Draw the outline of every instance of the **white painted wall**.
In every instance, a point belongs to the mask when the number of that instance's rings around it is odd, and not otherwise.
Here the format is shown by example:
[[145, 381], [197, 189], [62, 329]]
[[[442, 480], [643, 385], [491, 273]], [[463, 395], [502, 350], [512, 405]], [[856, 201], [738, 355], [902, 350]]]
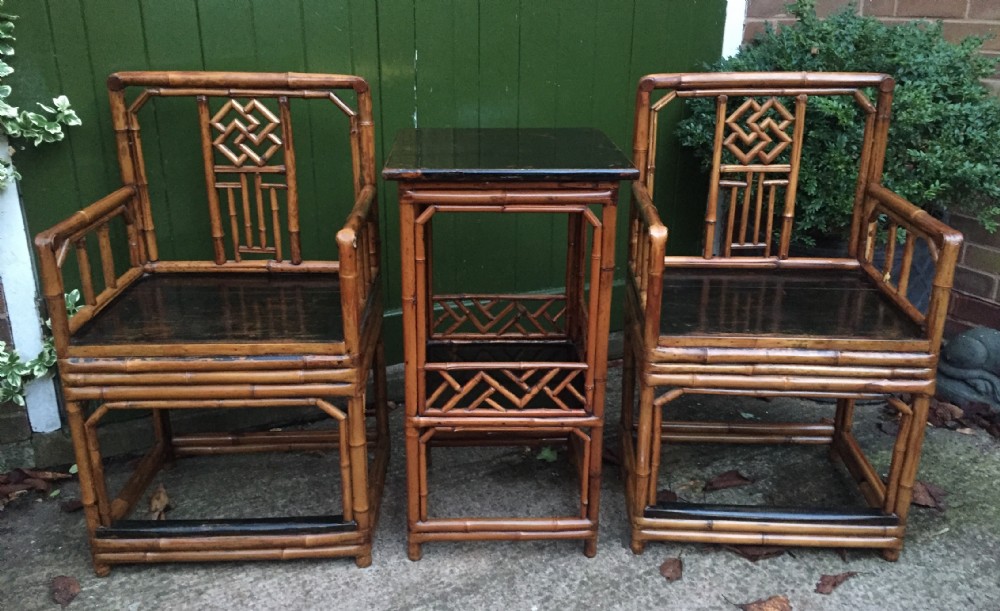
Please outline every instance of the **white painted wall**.
[[[3, 296], [7, 305], [13, 340], [17, 351], [24, 361], [37, 357], [43, 346], [42, 325], [37, 304], [39, 298], [31, 250], [31, 241], [25, 221], [24, 211], [16, 186], [12, 184], [0, 190], [0, 276], [3, 286]], [[48, 432], [58, 429], [61, 425], [54, 383], [50, 375], [29, 383], [26, 388], [26, 405], [32, 430], [36, 432]], [[0, 158], [9, 160], [7, 139], [0, 134]]]
[[742, 41], [747, 10], [747, 4], [748, 0], [728, 0], [722, 47], [722, 58], [733, 56], [738, 50]]

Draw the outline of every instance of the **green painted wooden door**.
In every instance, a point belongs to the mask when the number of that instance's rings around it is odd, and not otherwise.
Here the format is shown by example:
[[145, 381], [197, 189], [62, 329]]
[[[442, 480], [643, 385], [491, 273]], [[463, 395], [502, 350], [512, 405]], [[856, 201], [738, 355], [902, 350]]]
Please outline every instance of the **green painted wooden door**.
[[[6, 7], [19, 16], [13, 85], [16, 99], [43, 99], [65, 92], [85, 123], [70, 130], [65, 143], [16, 152], [15, 163], [25, 177], [21, 185], [31, 233], [38, 232], [119, 186], [104, 78], [118, 70], [165, 69], [341, 72], [362, 75], [374, 92], [378, 168], [398, 128], [416, 126], [594, 126], [606, 132], [624, 151], [629, 151], [636, 79], [645, 73], [697, 70], [720, 55], [726, 0], [130, 0], [12, 0]], [[565, 218], [452, 215], [437, 230], [436, 271], [442, 286], [538, 290], [562, 284]], [[187, 129], [195, 109], [164, 103], [153, 110], [143, 136], [161, 248], [168, 258], [203, 254], [210, 244], [199, 150]], [[702, 203], [684, 204], [703, 193], [697, 167], [669, 135], [669, 121], [661, 121], [658, 193], [660, 207], [672, 227], [671, 250], [694, 248]], [[398, 220], [394, 185], [380, 185], [387, 306], [387, 347], [392, 361], [399, 360], [401, 339], [399, 327]], [[342, 180], [340, 196], [329, 211], [313, 215], [308, 231], [334, 253], [333, 233], [351, 205], [348, 180]], [[302, 149], [331, 136], [335, 128], [321, 114], [310, 114], [296, 123], [296, 147]], [[330, 201], [326, 183], [314, 172], [299, 189]], [[623, 267], [624, 244], [619, 239], [618, 267]]]

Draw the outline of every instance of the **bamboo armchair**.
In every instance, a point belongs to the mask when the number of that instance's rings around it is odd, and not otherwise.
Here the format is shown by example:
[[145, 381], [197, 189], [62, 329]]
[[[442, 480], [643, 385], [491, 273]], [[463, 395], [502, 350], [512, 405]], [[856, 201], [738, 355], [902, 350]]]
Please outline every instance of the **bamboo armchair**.
[[[622, 425], [632, 550], [641, 553], [647, 540], [694, 541], [715, 543], [878, 548], [886, 559], [895, 560], [900, 553], [920, 452], [961, 235], [881, 185], [894, 83], [887, 75], [842, 73], [653, 74], [640, 79], [636, 101], [634, 160], [642, 175], [634, 182], [631, 208]], [[663, 442], [827, 444], [857, 482], [870, 509], [816, 509], [657, 502], [657, 484]], [[819, 96], [846, 96], [860, 107], [864, 125], [847, 258], [809, 258], [790, 255], [802, 142], [809, 137], [807, 105]], [[667, 231], [653, 203], [658, 113], [673, 101], [701, 97], [715, 100], [714, 148], [701, 256], [666, 256]], [[675, 421], [663, 416], [673, 400], [687, 393], [757, 396], [788, 396], [837, 399], [833, 424]], [[882, 396], [901, 418], [885, 482], [862, 451], [851, 429], [856, 399]], [[917, 240], [925, 242], [935, 265], [928, 310], [924, 313], [911, 303], [910, 274]], [[634, 408], [636, 378], [639, 389], [638, 410]]]
[[[358, 566], [370, 565], [372, 536], [388, 459], [378, 221], [371, 96], [366, 82], [358, 76], [279, 73], [180, 72], [123, 72], [109, 76], [108, 87], [123, 186], [36, 237], [44, 293], [50, 314], [66, 411], [78, 464], [82, 499], [96, 573], [106, 575], [114, 563], [354, 557]], [[127, 518], [161, 467], [179, 457], [252, 452], [338, 450], [343, 515], [257, 519], [139, 520]], [[208, 201], [210, 260], [162, 260], [159, 255], [138, 114], [151, 99], [179, 96], [194, 99]], [[337, 261], [306, 259], [300, 235], [300, 205], [292, 128], [292, 100], [296, 107], [330, 103], [348, 118], [354, 204], [342, 229], [336, 234]], [[313, 407], [336, 421], [335, 429], [295, 432], [172, 434], [170, 410], [299, 407]], [[155, 442], [116, 497], [107, 493], [96, 426], [114, 410], [150, 410]], [[64, 305], [64, 276], [70, 258], [76, 258], [84, 306], [70, 318]], [[374, 432], [367, 431], [365, 401], [369, 369], [374, 374]]]

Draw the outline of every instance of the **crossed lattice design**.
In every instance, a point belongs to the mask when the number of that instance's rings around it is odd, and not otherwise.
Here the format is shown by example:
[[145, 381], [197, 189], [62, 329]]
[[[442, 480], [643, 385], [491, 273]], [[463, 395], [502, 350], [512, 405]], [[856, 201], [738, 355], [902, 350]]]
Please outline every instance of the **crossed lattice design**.
[[[282, 140], [275, 131], [280, 129], [281, 120], [265, 106], [256, 99], [252, 99], [244, 106], [235, 100], [228, 100], [211, 121], [212, 127], [220, 133], [213, 141], [213, 147], [229, 160], [237, 167], [242, 167], [248, 159], [258, 166], [263, 166], [282, 145]], [[232, 111], [235, 115], [227, 124], [222, 122]]]
[[506, 368], [457, 372], [441, 370], [427, 371], [428, 385], [441, 381], [430, 394], [426, 402], [426, 409], [448, 412], [454, 409], [470, 411], [482, 408], [500, 412], [538, 408], [555, 408], [565, 411], [582, 409], [586, 404], [586, 398], [581, 392], [584, 370], [553, 367], [541, 367], [526, 369], [510, 369]]
[[[794, 123], [794, 117], [776, 98], [771, 97], [762, 105], [753, 98], [749, 98], [725, 119], [730, 132], [724, 140], [725, 147], [743, 164], [751, 163], [755, 157], [764, 163], [769, 164], [788, 147], [793, 140], [786, 130]], [[753, 113], [743, 119], [748, 112]]]
[[433, 328], [435, 337], [445, 337], [463, 334], [473, 334], [495, 336], [520, 336], [525, 337], [562, 335], [566, 303], [563, 297], [514, 299], [494, 298], [434, 297], [434, 304], [442, 309], [434, 321]]

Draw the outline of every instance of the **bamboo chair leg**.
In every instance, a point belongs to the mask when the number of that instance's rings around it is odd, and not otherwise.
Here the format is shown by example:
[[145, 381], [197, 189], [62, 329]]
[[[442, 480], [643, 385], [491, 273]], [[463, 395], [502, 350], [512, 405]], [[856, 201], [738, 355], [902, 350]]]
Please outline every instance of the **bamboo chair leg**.
[[620, 475], [625, 483], [626, 495], [634, 488], [634, 473], [629, 469], [625, 454], [629, 446], [625, 440], [626, 436], [631, 437], [633, 430], [635, 403], [635, 359], [631, 344], [632, 338], [628, 330], [631, 323], [630, 318], [627, 312], [626, 320], [622, 375], [622, 400], [620, 414], [619, 440], [621, 456], [620, 465]]
[[170, 417], [170, 410], [164, 409], [153, 409], [152, 412], [152, 419], [154, 430], [154, 435], [156, 442], [161, 444], [163, 449], [163, 456], [164, 468], [169, 468], [175, 460], [172, 429]]
[[356, 565], [361, 568], [369, 567], [372, 561], [371, 554], [371, 544], [372, 534], [370, 526], [371, 518], [369, 513], [368, 490], [368, 463], [365, 412], [365, 395], [363, 392], [349, 399], [348, 410], [349, 436], [352, 475], [351, 479], [352, 495], [354, 507], [354, 518], [360, 532], [364, 533], [366, 552], [356, 557]]
[[381, 331], [375, 348], [374, 365], [374, 373], [375, 414], [377, 438], [379, 443], [388, 443], [389, 435], [388, 408], [388, 393], [387, 388], [384, 340]]
[[[654, 405], [654, 388], [646, 385], [644, 381], [640, 381], [639, 423], [636, 441], [635, 472], [635, 482], [634, 497], [632, 501], [633, 509], [636, 514], [633, 518], [639, 517], [647, 505], [646, 501], [650, 482], [650, 471], [651, 445], [654, 434], [652, 425]], [[645, 541], [637, 537], [636, 529], [633, 527], [630, 546], [634, 554], [642, 554], [645, 548]], [[654, 431], [658, 437], [660, 431]]]
[[620, 422], [622, 431], [630, 432], [632, 428], [635, 397], [635, 359], [632, 350], [631, 337], [627, 329], [631, 321], [626, 321], [626, 326], [622, 370], [622, 389], [621, 393], [622, 403], [620, 415]]
[[[602, 466], [603, 444], [603, 426], [591, 428], [589, 432], [591, 439], [589, 443], [589, 464], [584, 464], [582, 471], [589, 480], [588, 487], [588, 500], [587, 517], [596, 524], [599, 518], [599, 510], [601, 486], [601, 480], [600, 475]], [[589, 558], [596, 557], [598, 540], [596, 528], [594, 536], [585, 540], [584, 555]]]
[[[851, 432], [853, 425], [853, 419], [855, 403], [854, 399], [841, 398], [843, 399], [837, 399], [836, 410], [834, 420], [834, 428], [833, 439], [841, 438], [844, 434]], [[829, 456], [832, 461], [838, 457], [835, 444], [831, 443], [829, 450]]]
[[419, 492], [420, 486], [419, 449], [419, 430], [414, 426], [408, 424], [405, 431], [406, 439], [407, 504], [408, 536], [408, 558], [412, 561], [419, 561], [422, 556], [422, 549], [421, 544], [413, 541], [413, 534], [414, 528], [419, 519], [419, 507], [420, 501]]
[[[86, 431], [80, 402], [70, 401], [66, 405], [68, 423], [70, 427], [75, 457], [77, 462], [81, 501], [88, 531], [88, 538], [92, 547], [96, 530], [100, 524], [99, 509], [97, 505], [97, 496], [94, 485], [94, 478], [86, 438]], [[97, 562], [92, 550], [92, 556], [95, 574], [100, 577], [107, 576], [110, 572], [110, 565]]]
[[650, 471], [650, 483], [648, 487], [648, 505], [655, 505], [657, 501], [658, 477], [660, 466], [662, 442], [663, 411], [665, 407], [653, 405], [653, 411], [651, 448]]
[[[916, 478], [929, 409], [930, 397], [926, 395], [919, 395], [914, 397], [912, 407], [913, 413], [911, 422], [907, 432], [908, 436], [898, 487], [896, 494], [895, 512], [900, 521], [900, 525], [905, 528], [912, 498], [913, 488]], [[898, 560], [901, 549], [887, 549], [882, 551], [882, 557], [889, 561]]]
[[103, 465], [96, 425], [85, 422], [84, 428], [88, 454], [90, 459], [89, 464], [91, 475], [92, 488], [95, 494], [101, 524], [106, 526], [111, 524], [111, 515], [110, 504], [107, 493], [106, 480], [103, 470]]

